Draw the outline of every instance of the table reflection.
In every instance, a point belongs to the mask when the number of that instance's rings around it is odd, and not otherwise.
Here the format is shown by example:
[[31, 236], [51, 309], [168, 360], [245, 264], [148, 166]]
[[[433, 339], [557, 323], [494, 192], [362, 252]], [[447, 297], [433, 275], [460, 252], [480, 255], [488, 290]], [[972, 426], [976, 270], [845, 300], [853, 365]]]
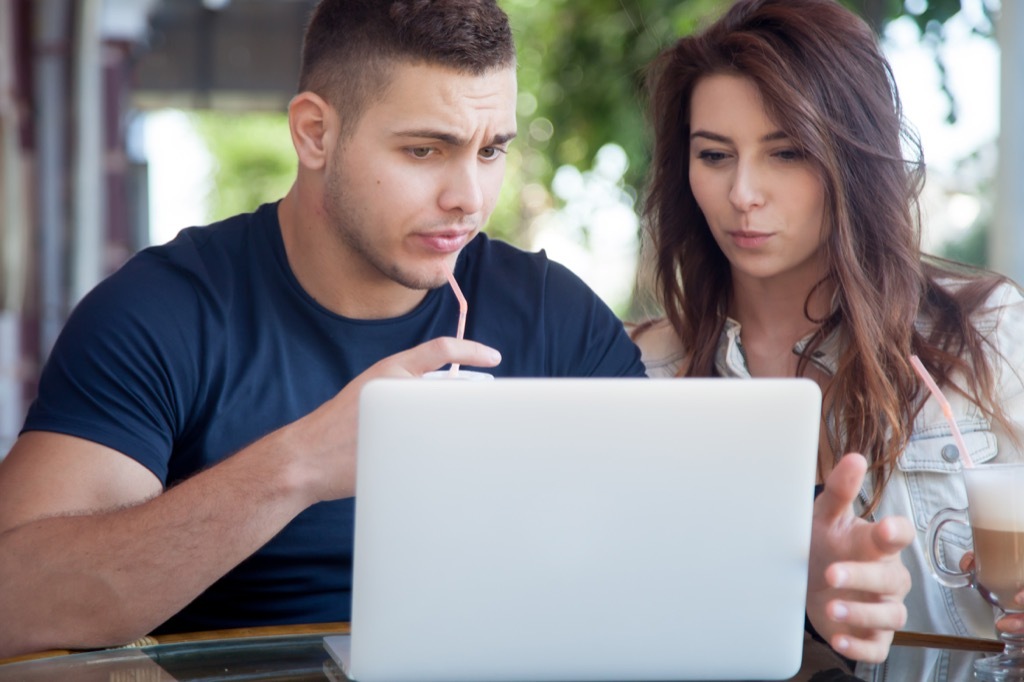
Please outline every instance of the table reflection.
[[[0, 665], [0, 682], [38, 682], [64, 679], [88, 682], [193, 682], [200, 680], [282, 682], [318, 681], [342, 682], [346, 680], [323, 648], [323, 636], [341, 632], [338, 628], [310, 633], [308, 625], [301, 634], [285, 634], [214, 638], [198, 635], [196, 640], [169, 642], [138, 648], [118, 649], [53, 656]], [[895, 642], [900, 646], [940, 648], [957, 657], [977, 657], [989, 655], [998, 642], [905, 633], [899, 633]], [[287, 632], [288, 627], [272, 629]], [[811, 682], [812, 678], [793, 682]]]

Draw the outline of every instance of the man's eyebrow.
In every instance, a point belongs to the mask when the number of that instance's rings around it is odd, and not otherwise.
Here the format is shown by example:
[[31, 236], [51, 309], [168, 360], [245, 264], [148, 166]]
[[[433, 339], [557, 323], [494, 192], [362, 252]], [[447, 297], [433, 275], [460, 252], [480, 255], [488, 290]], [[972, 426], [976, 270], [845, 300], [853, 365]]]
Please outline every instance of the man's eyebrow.
[[[413, 129], [397, 131], [394, 134], [395, 137], [401, 137], [431, 139], [436, 140], [454, 146], [464, 146], [469, 144], [469, 140], [447, 132], [431, 129]], [[516, 132], [496, 134], [488, 144], [492, 145], [505, 144], [517, 136]]]

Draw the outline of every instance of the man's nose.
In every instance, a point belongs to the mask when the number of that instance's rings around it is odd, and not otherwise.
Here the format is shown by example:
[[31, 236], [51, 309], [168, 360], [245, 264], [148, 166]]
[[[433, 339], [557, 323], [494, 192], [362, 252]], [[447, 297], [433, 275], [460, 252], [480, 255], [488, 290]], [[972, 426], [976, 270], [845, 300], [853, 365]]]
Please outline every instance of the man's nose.
[[457, 211], [466, 214], [475, 214], [483, 209], [483, 194], [479, 169], [475, 162], [466, 162], [450, 163], [445, 172], [445, 181], [439, 199], [440, 207], [447, 212]]

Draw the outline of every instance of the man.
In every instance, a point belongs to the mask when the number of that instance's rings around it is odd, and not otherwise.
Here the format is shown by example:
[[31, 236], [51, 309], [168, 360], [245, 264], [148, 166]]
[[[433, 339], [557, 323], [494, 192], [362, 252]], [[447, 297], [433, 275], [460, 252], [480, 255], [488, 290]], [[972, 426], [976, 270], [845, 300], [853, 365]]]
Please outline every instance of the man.
[[[451, 363], [487, 368], [497, 376], [643, 376], [639, 355], [608, 308], [563, 267], [478, 235], [498, 196], [507, 146], [515, 135], [515, 52], [508, 20], [493, 0], [324, 0], [306, 31], [299, 93], [289, 105], [289, 124], [299, 163], [296, 182], [282, 201], [208, 227], [186, 230], [170, 244], [144, 251], [98, 288], [76, 308], [44, 370], [24, 431], [0, 469], [0, 656], [49, 647], [93, 647], [121, 644], [153, 631], [189, 631], [262, 624], [348, 620], [352, 544], [356, 403], [360, 387], [374, 376], [414, 377]], [[838, 482], [820, 514], [822, 544], [810, 615], [823, 634], [848, 633], [852, 642], [884, 655], [908, 585], [897, 557], [903, 528], [852, 522], [848, 513], [854, 489]], [[471, 306], [465, 340], [450, 339], [459, 309], [445, 282], [451, 267]], [[826, 610], [849, 603], [847, 623]]]

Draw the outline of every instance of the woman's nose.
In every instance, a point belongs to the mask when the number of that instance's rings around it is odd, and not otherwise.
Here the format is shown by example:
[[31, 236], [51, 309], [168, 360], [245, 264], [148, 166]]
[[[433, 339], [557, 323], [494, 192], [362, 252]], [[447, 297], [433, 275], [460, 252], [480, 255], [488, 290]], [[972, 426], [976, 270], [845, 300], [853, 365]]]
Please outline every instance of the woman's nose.
[[740, 162], [737, 166], [729, 196], [730, 201], [738, 211], [746, 211], [764, 204], [765, 196], [763, 171], [757, 168], [755, 164], [748, 162]]

